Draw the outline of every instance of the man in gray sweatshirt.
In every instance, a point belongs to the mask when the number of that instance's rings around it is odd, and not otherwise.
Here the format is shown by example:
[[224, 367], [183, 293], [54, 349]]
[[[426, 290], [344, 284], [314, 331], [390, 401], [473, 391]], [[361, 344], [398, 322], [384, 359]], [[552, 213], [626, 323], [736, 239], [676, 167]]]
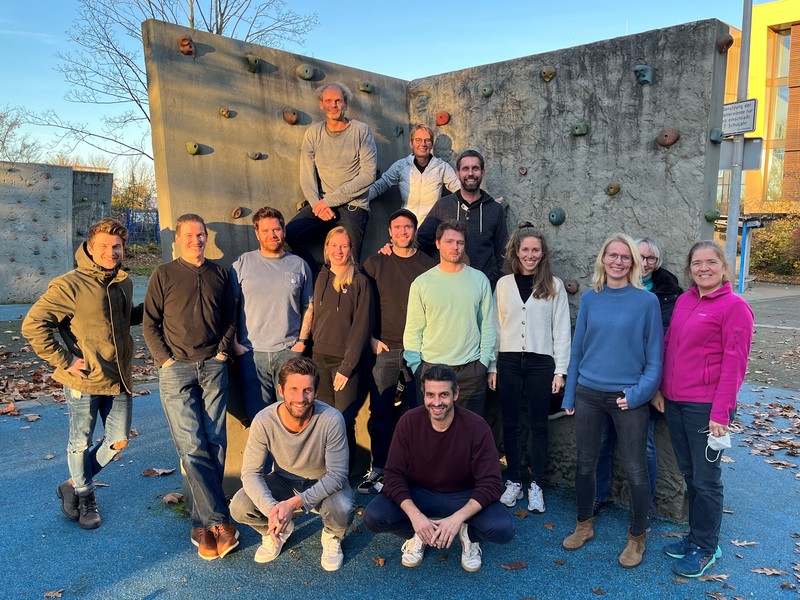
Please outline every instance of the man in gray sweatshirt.
[[[313, 362], [305, 358], [291, 358], [280, 368], [278, 390], [284, 401], [269, 405], [257, 414], [252, 423], [241, 470], [243, 487], [232, 499], [230, 509], [234, 519], [255, 529], [262, 537], [262, 543], [255, 553], [255, 562], [264, 563], [275, 560], [294, 529], [294, 517], [297, 510], [320, 512], [323, 525], [321, 566], [328, 571], [337, 571], [343, 563], [341, 544], [354, 513], [354, 495], [348, 481], [348, 448], [343, 417], [340, 412], [315, 398], [320, 377]], [[271, 465], [271, 472], [265, 473], [266, 465]]]

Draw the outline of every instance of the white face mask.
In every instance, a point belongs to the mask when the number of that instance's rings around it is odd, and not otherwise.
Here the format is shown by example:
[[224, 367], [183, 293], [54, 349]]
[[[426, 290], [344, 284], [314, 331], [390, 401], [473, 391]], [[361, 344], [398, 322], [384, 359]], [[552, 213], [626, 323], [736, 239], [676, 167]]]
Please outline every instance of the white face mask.
[[[731, 448], [731, 437], [729, 432], [727, 432], [721, 436], [713, 436], [708, 430], [708, 428], [703, 428], [699, 433], [708, 433], [707, 438], [708, 440], [706, 450], [705, 449], [706, 459], [710, 462], [716, 462], [720, 457], [723, 451]], [[716, 456], [712, 456], [714, 452], [716, 452]]]

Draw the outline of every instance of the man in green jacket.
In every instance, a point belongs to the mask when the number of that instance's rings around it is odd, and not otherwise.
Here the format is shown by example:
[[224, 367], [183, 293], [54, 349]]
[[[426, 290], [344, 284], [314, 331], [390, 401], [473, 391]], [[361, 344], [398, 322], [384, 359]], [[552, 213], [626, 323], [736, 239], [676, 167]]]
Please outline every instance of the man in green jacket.
[[[56, 488], [62, 511], [71, 521], [78, 521], [82, 529], [95, 529], [102, 524], [95, 499], [93, 478], [128, 442], [132, 413], [131, 392], [132, 388], [131, 367], [133, 348], [130, 326], [142, 323], [142, 306], [133, 307], [133, 283], [121, 267], [128, 232], [124, 226], [112, 219], [104, 219], [91, 227], [87, 241], [75, 253], [77, 268], [52, 280], [47, 290], [31, 308], [23, 322], [22, 332], [37, 355], [55, 368], [54, 379], [63, 384], [66, 401], [69, 409], [70, 429], [67, 456], [70, 478]], [[104, 437], [93, 444], [93, 433], [99, 415], [104, 425]], [[59, 333], [64, 345], [55, 336]]]

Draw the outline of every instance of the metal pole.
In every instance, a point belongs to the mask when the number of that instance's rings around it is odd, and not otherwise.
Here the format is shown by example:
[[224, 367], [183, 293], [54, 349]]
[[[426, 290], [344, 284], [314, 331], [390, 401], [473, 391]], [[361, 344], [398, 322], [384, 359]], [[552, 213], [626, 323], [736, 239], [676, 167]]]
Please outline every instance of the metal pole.
[[[736, 265], [738, 230], [740, 207], [743, 156], [744, 152], [744, 134], [736, 134], [733, 139], [733, 157], [728, 209], [728, 217], [726, 233], [726, 245], [725, 249], [728, 262], [732, 266]], [[747, 100], [748, 90], [749, 62], [751, 32], [752, 0], [743, 0], [742, 36], [741, 43], [737, 90], [737, 101]]]

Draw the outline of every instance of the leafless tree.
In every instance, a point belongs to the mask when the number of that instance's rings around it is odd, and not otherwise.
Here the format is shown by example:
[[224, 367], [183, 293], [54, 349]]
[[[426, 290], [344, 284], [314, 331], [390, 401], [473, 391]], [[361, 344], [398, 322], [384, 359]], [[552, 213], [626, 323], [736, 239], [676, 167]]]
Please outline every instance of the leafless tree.
[[0, 108], [0, 160], [12, 162], [37, 162], [41, 157], [42, 149], [39, 143], [32, 139], [29, 134], [22, 132], [24, 122], [22, 112], [17, 109], [6, 106]]
[[306, 36], [318, 23], [316, 14], [299, 14], [287, 8], [284, 0], [79, 0], [77, 17], [67, 35], [76, 49], [57, 54], [61, 61], [58, 69], [72, 87], [65, 98], [73, 102], [93, 104], [118, 109], [102, 117], [102, 126], [99, 131], [84, 123], [67, 122], [52, 111], [27, 117], [30, 122], [62, 132], [60, 141], [73, 149], [81, 143], [116, 156], [142, 156], [153, 159], [149, 151], [149, 112], [146, 77], [142, 47], [141, 22], [148, 19], [157, 19], [259, 44], [280, 47], [287, 43], [302, 44]]

